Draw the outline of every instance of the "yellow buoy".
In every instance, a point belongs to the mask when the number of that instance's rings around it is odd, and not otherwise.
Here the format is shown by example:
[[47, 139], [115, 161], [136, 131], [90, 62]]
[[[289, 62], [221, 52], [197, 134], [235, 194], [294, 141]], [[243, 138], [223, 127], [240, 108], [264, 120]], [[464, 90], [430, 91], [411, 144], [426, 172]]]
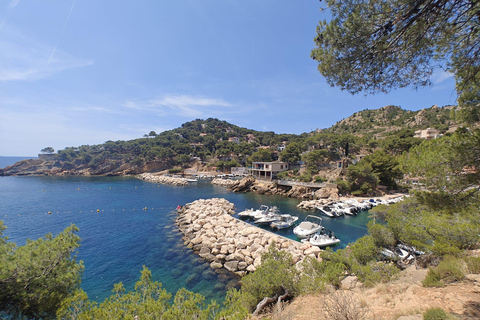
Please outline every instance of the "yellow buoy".
[[48, 211], [48, 214], [51, 214], [51, 211]]
[[98, 212], [101, 210], [97, 209], [97, 213]]
[[147, 210], [147, 207], [145, 207], [144, 210]]

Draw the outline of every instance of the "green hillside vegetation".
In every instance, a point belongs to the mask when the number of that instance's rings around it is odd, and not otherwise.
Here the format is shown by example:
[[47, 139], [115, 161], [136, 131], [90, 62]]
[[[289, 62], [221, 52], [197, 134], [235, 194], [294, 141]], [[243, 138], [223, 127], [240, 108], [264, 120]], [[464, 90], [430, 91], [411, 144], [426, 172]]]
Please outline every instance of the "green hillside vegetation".
[[[53, 149], [48, 147], [41, 150], [54, 158], [55, 166], [73, 173], [83, 170], [90, 170], [90, 174], [112, 175], [141, 173], [147, 171], [162, 171], [179, 172], [194, 165], [215, 169], [228, 173], [232, 167], [249, 166], [255, 161], [284, 161], [293, 164], [304, 163], [304, 168], [300, 170], [296, 169], [281, 173], [278, 178], [287, 178], [307, 182], [327, 182], [338, 183], [341, 193], [352, 193], [356, 195], [374, 195], [379, 186], [385, 186], [390, 189], [398, 189], [397, 181], [402, 178], [402, 172], [398, 164], [398, 157], [412, 148], [421, 144], [424, 140], [414, 137], [415, 131], [431, 127], [436, 128], [448, 135], [447, 129], [456, 127], [459, 111], [454, 107], [433, 107], [414, 112], [404, 110], [393, 105], [375, 110], [366, 110], [358, 112], [329, 128], [299, 135], [257, 131], [244, 128], [216, 119], [196, 120], [184, 123], [181, 127], [157, 134], [153, 130], [142, 138], [126, 141], [108, 141], [101, 145], [70, 147], [52, 154]], [[343, 170], [333, 170], [338, 167], [341, 162]]]
[[[404, 110], [398, 107], [390, 106], [376, 110], [366, 110], [356, 113], [350, 117], [339, 122], [330, 128], [315, 132], [298, 135], [294, 134], [278, 134], [247, 129], [217, 119], [197, 120], [185, 123], [179, 128], [157, 134], [153, 130], [142, 138], [126, 141], [109, 141], [99, 145], [72, 147], [64, 148], [51, 156], [66, 170], [88, 168], [105, 168], [97, 173], [104, 174], [127, 163], [133, 165], [139, 173], [145, 165], [156, 164], [156, 168], [167, 169], [175, 167], [188, 167], [195, 158], [220, 168], [249, 165], [253, 161], [266, 161], [279, 160], [295, 163], [302, 160], [302, 154], [315, 150], [324, 150], [329, 154], [321, 160], [310, 158], [311, 162], [323, 163], [338, 160], [343, 156], [353, 156], [380, 148], [393, 155], [398, 155], [420, 142], [413, 137], [415, 130], [430, 127], [439, 129], [444, 132], [455, 123], [452, 119], [454, 109], [449, 107], [441, 108], [434, 107], [415, 112]], [[258, 150], [259, 146], [270, 147], [270, 154]], [[286, 148], [282, 153], [277, 150], [285, 144]], [[234, 137], [237, 141], [228, 141]]]

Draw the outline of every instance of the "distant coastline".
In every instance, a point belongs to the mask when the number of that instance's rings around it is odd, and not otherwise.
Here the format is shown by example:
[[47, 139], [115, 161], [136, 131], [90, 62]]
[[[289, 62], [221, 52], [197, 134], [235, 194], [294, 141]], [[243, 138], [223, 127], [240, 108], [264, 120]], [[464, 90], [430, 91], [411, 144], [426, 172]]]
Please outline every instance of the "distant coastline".
[[38, 158], [35, 156], [29, 157], [25, 157], [7, 156], [0, 156], [0, 168], [4, 168], [8, 166], [12, 165], [19, 161], [27, 159], [34, 159]]

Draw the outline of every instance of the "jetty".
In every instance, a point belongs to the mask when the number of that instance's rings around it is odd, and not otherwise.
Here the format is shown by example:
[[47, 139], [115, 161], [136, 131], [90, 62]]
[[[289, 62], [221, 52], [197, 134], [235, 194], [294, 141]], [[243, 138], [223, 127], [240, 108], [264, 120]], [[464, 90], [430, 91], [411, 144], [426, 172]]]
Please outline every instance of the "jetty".
[[213, 269], [223, 268], [241, 276], [254, 271], [261, 265], [261, 257], [274, 242], [278, 249], [286, 250], [291, 253], [295, 263], [300, 263], [307, 255], [319, 259], [319, 254], [322, 250], [308, 243], [303, 243], [281, 236], [269, 231], [251, 225], [232, 216], [235, 212], [234, 205], [225, 199], [215, 198], [211, 199], [201, 199], [185, 205], [177, 210], [178, 216], [176, 220], [179, 230], [183, 233], [184, 245], [192, 249], [209, 262]]
[[162, 175], [157, 175], [150, 173], [144, 173], [136, 176], [136, 178], [149, 182], [155, 183], [172, 185], [177, 186], [184, 186], [190, 184], [187, 180], [183, 178], [173, 177]]

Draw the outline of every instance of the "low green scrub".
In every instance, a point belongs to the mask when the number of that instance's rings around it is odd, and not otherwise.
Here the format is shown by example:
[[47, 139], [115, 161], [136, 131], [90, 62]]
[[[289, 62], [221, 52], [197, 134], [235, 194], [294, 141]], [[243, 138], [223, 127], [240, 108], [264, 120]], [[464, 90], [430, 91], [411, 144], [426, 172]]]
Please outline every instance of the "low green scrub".
[[179, 168], [171, 168], [173, 169], [169, 169], [168, 172], [171, 174], [176, 174], [182, 172], [183, 170]]
[[431, 268], [429, 270], [427, 276], [422, 283], [426, 287], [440, 287], [446, 284], [454, 282], [463, 280], [465, 276], [464, 269], [464, 260], [451, 256], [446, 256], [439, 264], [437, 267]]
[[480, 273], [480, 257], [466, 257], [465, 260], [467, 267], [469, 273], [478, 274]]
[[426, 320], [447, 320], [452, 319], [443, 309], [439, 308], [428, 308], [423, 314], [423, 319]]

